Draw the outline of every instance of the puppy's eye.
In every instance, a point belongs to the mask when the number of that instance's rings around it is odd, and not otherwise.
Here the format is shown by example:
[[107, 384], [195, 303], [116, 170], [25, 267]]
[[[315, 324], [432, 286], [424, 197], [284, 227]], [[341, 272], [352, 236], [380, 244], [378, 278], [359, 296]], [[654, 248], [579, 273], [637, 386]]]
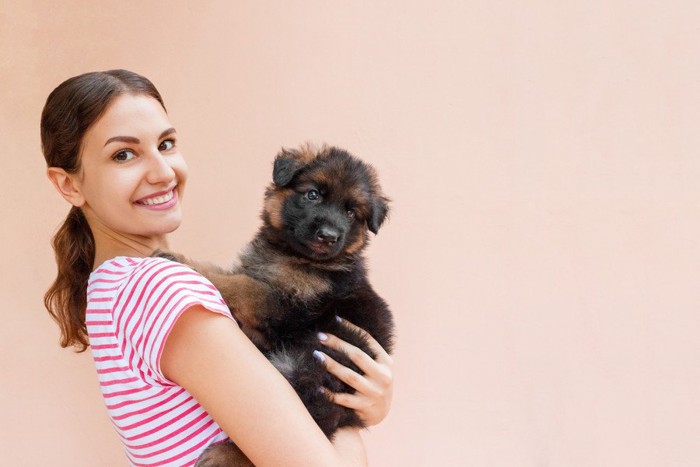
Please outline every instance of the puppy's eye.
[[346, 212], [348, 220], [353, 220], [355, 217], [355, 211], [351, 209]]
[[306, 194], [307, 199], [312, 200], [317, 200], [320, 196], [319, 192], [317, 190], [313, 189], [311, 190], [309, 190]]

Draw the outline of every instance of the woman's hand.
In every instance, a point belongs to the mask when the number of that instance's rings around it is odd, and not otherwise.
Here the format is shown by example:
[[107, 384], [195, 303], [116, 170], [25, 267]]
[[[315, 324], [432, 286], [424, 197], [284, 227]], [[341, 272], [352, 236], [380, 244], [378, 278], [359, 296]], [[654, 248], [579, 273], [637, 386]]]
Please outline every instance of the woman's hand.
[[331, 334], [320, 334], [319, 339], [326, 346], [342, 352], [347, 355], [350, 359], [365, 375], [360, 374], [342, 365], [324, 353], [322, 353], [323, 362], [329, 372], [356, 390], [356, 393], [334, 393], [324, 388], [327, 395], [334, 403], [355, 410], [367, 426], [375, 425], [382, 421], [388, 413], [391, 404], [393, 388], [393, 363], [392, 359], [376, 340], [365, 331], [346, 320], [340, 320], [343, 324], [360, 332], [365, 336], [370, 347], [377, 356], [374, 360], [363, 351]]

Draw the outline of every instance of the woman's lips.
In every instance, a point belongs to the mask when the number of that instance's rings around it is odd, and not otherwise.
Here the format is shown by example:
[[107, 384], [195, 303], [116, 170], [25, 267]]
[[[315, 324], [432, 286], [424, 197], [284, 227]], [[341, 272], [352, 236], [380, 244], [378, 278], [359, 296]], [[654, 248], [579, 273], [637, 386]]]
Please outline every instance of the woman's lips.
[[141, 199], [135, 202], [138, 206], [148, 209], [155, 210], [166, 210], [171, 208], [176, 205], [178, 201], [178, 197], [174, 187], [170, 190], [162, 194]]

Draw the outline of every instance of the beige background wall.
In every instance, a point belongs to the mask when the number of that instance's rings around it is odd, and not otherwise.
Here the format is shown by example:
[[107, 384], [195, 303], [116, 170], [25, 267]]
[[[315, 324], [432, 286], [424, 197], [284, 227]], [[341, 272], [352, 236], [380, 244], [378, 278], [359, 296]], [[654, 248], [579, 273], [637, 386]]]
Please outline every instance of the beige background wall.
[[125, 67], [149, 76], [163, 93], [191, 169], [184, 222], [172, 246], [193, 256], [225, 264], [253, 234], [274, 155], [280, 147], [308, 140], [342, 145], [376, 166], [393, 203], [393, 217], [370, 246], [371, 279], [396, 312], [398, 331], [394, 409], [385, 422], [365, 435], [372, 466], [700, 466], [700, 287], [700, 183], [700, 3], [693, 1], [503, 1], [287, 2], [219, 1], [117, 2], [0, 0], [0, 205], [2, 262], [0, 348], [0, 449], [3, 465], [52, 466], [125, 466], [120, 447], [108, 421], [89, 356], [58, 348], [58, 330], [42, 307], [41, 298], [55, 271], [48, 240], [68, 209], [46, 181], [38, 137], [39, 115], [46, 96], [62, 79], [86, 71]]

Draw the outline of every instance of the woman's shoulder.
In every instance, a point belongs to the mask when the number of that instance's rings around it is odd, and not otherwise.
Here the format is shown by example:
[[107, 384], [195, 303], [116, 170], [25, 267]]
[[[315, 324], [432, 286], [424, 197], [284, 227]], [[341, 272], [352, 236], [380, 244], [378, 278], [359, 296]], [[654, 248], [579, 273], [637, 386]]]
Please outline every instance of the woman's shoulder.
[[193, 305], [201, 305], [213, 311], [230, 313], [220, 293], [212, 283], [198, 272], [183, 264], [159, 257], [131, 257], [119, 256], [106, 261], [94, 270], [89, 279], [87, 295], [89, 304], [98, 303], [111, 307], [114, 317], [119, 316], [125, 312], [129, 315], [133, 314], [158, 316], [172, 312], [176, 314]]
[[185, 265], [161, 257], [138, 257], [118, 256], [102, 263], [91, 273], [88, 282], [88, 293], [91, 289], [107, 285], [120, 285], [134, 287], [152, 287], [175, 286], [189, 288], [202, 288], [216, 290], [210, 281], [196, 271]]

